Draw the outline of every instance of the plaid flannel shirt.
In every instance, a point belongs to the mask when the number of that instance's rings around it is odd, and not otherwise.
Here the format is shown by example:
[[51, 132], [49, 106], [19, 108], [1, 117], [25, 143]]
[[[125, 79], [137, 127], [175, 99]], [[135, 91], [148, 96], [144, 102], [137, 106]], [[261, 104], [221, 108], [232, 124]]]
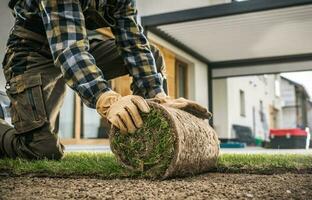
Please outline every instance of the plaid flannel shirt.
[[[61, 69], [64, 78], [67, 84], [79, 94], [83, 101], [87, 106], [95, 108], [96, 102], [100, 94], [109, 90], [107, 83], [104, 78], [102, 73], [96, 65], [94, 58], [89, 52], [89, 42], [87, 36], [84, 16], [82, 12], [90, 6], [95, 6], [98, 12], [103, 15], [107, 5], [106, 0], [22, 0], [15, 7], [15, 15], [27, 19], [27, 15], [32, 14], [37, 14], [42, 18], [47, 37], [55, 65]], [[156, 65], [147, 40], [143, 33], [141, 26], [136, 22], [137, 14], [134, 0], [116, 0], [115, 9], [113, 17], [117, 24], [111, 28], [115, 36], [117, 45], [135, 83], [147, 98], [153, 97], [158, 93], [163, 91], [162, 86], [162, 79], [161, 75], [157, 73]]]

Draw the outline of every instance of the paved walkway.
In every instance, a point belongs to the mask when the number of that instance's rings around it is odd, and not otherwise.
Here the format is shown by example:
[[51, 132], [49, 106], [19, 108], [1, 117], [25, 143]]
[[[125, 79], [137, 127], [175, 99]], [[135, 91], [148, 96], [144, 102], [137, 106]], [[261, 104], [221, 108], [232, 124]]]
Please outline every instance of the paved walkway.
[[[248, 148], [236, 149], [221, 149], [221, 154], [227, 153], [232, 154], [301, 154], [312, 155], [312, 149], [308, 150], [300, 149], [294, 149], [296, 150], [290, 149], [267, 149], [256, 147], [246, 147]], [[110, 147], [105, 145], [67, 145], [66, 148], [66, 152], [111, 152]]]
[[65, 145], [65, 151], [68, 152], [96, 152], [94, 153], [103, 152], [111, 152], [111, 150], [109, 146], [105, 145]]
[[255, 147], [246, 147], [248, 148], [236, 149], [221, 149], [221, 153], [240, 154], [301, 154], [312, 155], [312, 149], [308, 150], [302, 149], [267, 149]]

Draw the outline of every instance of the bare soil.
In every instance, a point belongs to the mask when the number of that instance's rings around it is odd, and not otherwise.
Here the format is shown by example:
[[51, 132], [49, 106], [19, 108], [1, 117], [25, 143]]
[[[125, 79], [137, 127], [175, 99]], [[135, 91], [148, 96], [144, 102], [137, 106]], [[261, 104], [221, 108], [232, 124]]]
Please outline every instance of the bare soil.
[[301, 199], [312, 200], [312, 174], [291, 174], [269, 175], [228, 174], [223, 174], [213, 173], [189, 178], [160, 181], [125, 179], [108, 180], [87, 178], [49, 178], [27, 177], [0, 177], [0, 199], [35, 199], [105, 199], [232, 199], [273, 199]]

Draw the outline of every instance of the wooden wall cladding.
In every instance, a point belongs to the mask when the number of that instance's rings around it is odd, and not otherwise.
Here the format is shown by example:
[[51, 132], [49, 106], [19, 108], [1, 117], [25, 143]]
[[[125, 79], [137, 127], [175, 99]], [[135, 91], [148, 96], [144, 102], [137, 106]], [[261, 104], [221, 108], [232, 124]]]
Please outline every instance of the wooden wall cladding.
[[175, 79], [176, 73], [175, 68], [176, 62], [176, 58], [175, 54], [171, 51], [160, 45], [154, 42], [152, 43], [155, 45], [159, 48], [163, 55], [165, 60], [166, 66], [168, 87], [168, 95], [175, 98], [176, 96], [176, 84]]

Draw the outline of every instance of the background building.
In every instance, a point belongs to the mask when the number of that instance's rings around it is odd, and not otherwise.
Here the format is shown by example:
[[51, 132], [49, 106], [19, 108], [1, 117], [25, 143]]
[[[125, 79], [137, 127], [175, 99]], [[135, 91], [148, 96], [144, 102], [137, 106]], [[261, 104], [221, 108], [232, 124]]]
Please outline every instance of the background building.
[[214, 124], [221, 140], [225, 140], [234, 139], [251, 143], [255, 142], [254, 139], [258, 139], [262, 141], [268, 141], [269, 129], [281, 127], [282, 115], [281, 110], [280, 83], [280, 75], [265, 75], [263, 76], [252, 76], [223, 79], [214, 80], [214, 92], [213, 96], [214, 108]]
[[283, 77], [281, 80], [281, 92], [283, 101], [283, 105], [282, 109], [283, 113], [283, 128], [302, 128], [309, 127], [312, 131], [311, 105], [311, 101], [310, 97], [305, 88], [301, 85], [295, 82], [290, 80]]

